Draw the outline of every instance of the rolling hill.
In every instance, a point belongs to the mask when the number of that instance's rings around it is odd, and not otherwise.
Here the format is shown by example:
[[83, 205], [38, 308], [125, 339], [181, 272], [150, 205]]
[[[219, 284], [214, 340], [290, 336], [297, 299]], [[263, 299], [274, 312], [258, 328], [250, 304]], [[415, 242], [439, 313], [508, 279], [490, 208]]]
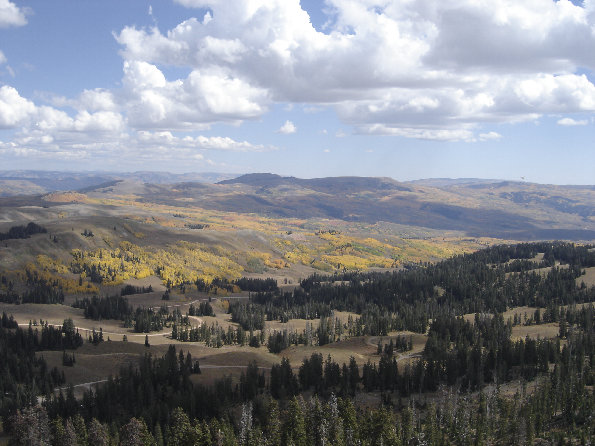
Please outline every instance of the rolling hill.
[[[591, 186], [562, 186], [490, 180], [433, 181], [404, 183], [388, 178], [343, 177], [304, 179], [267, 174], [249, 174], [215, 184], [183, 183], [145, 187], [139, 191], [139, 197], [146, 202], [186, 205], [190, 203], [198, 207], [228, 212], [253, 213], [276, 218], [321, 218], [370, 223], [385, 222], [440, 230], [461, 231], [470, 236], [482, 236], [516, 240], [556, 239], [585, 240], [595, 239], [595, 188]], [[112, 193], [118, 193], [116, 186]]]

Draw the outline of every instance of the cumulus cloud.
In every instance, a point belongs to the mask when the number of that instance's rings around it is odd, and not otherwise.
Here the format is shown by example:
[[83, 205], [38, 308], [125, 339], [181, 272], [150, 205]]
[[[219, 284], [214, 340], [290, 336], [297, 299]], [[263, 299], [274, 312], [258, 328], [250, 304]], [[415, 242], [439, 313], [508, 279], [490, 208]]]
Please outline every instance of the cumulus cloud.
[[587, 120], [577, 120], [570, 118], [563, 118], [559, 120], [558, 119], [557, 124], [563, 126], [583, 126], [588, 124], [590, 122]]
[[291, 134], [296, 133], [297, 129], [293, 122], [292, 122], [288, 120], [279, 128], [278, 132], [284, 134]]
[[[116, 36], [126, 62], [187, 67], [192, 71], [187, 79], [165, 81], [161, 86], [141, 87], [144, 95], [131, 121], [151, 125], [177, 118], [175, 110], [186, 109], [185, 123], [250, 119], [266, 113], [271, 102], [300, 103], [335, 107], [341, 119], [362, 133], [370, 132], [436, 139], [474, 139], [474, 129], [495, 122], [514, 122], [535, 119], [544, 114], [595, 111], [594, 84], [584, 75], [577, 74], [578, 67], [595, 69], [595, 58], [592, 49], [595, 45], [595, 9], [590, 1], [579, 7], [568, 0], [535, 0], [520, 3], [513, 0], [438, 2], [434, 1], [327, 0], [331, 16], [324, 33], [315, 30], [298, 0], [176, 0], [189, 8], [208, 8], [208, 19], [189, 18], [163, 35], [158, 29], [125, 28]], [[194, 77], [208, 79], [209, 89], [200, 89], [190, 96], [162, 93], [159, 89], [173, 90], [191, 85]], [[229, 101], [230, 85], [240, 100]], [[189, 107], [188, 96], [202, 106]], [[212, 89], [224, 90], [220, 98]]]
[[[128, 26], [113, 35], [121, 47], [123, 70], [121, 86], [110, 90], [89, 88], [73, 98], [52, 98], [48, 105], [37, 105], [6, 84], [0, 88], [0, 128], [15, 129], [15, 139], [2, 143], [1, 150], [22, 154], [73, 152], [72, 156], [85, 157], [95, 154], [133, 153], [140, 158], [152, 156], [200, 159], [205, 151], [263, 151], [275, 148], [229, 138], [197, 135], [219, 122], [234, 125], [263, 117], [275, 104], [301, 104], [305, 112], [334, 109], [344, 126], [335, 136], [342, 137], [349, 133], [389, 135], [443, 141], [488, 141], [502, 138], [488, 127], [493, 124], [538, 120], [542, 115], [587, 116], [595, 111], [595, 86], [587, 73], [595, 71], [595, 1], [589, 0], [578, 6], [567, 0], [508, 0], [439, 2], [435, 0], [325, 0], [329, 20], [323, 32], [316, 30], [298, 0], [175, 0], [190, 9], [188, 15], [197, 14], [163, 33], [156, 27]], [[25, 12], [9, 0], [0, 0], [0, 27], [25, 25]], [[289, 120], [277, 131], [288, 135], [298, 130]], [[584, 125], [586, 120], [560, 119], [558, 125]], [[0, 65], [6, 59], [0, 51]]]
[[124, 71], [122, 99], [126, 108], [130, 125], [136, 128], [159, 129], [184, 129], [191, 130], [204, 129], [214, 122], [225, 122], [236, 123], [242, 120], [260, 117], [266, 110], [266, 90], [252, 86], [238, 78], [230, 78], [216, 68], [193, 70], [186, 79], [168, 81], [156, 65], [144, 61], [128, 60], [124, 63]]
[[32, 102], [22, 97], [15, 88], [7, 85], [0, 87], [0, 128], [12, 128], [23, 123], [35, 112], [36, 108]]
[[178, 162], [203, 160], [207, 151], [261, 152], [275, 150], [277, 147], [254, 144], [247, 141], [238, 141], [228, 137], [199, 135], [192, 136], [185, 133], [179, 137], [170, 131], [152, 131], [142, 130], [136, 131], [128, 126], [126, 117], [118, 111], [118, 106], [111, 92], [100, 90], [86, 90], [75, 100], [66, 100], [62, 98], [54, 98], [54, 102], [79, 110], [70, 115], [61, 109], [46, 105], [39, 105], [21, 96], [15, 88], [10, 86], [1, 86], [0, 91], [0, 129], [14, 129], [11, 141], [0, 141], [0, 155], [18, 157], [35, 157], [40, 159], [63, 160], [103, 160], [118, 159], [132, 161], [153, 160], [158, 159]]
[[28, 23], [27, 22], [24, 11], [9, 0], [0, 0], [0, 28], [4, 28], [14, 26], [22, 26]]
[[103, 111], [117, 111], [119, 107], [118, 106], [114, 94], [110, 91], [102, 89], [96, 89], [92, 90], [85, 90], [80, 94], [78, 99], [71, 105], [78, 110]]

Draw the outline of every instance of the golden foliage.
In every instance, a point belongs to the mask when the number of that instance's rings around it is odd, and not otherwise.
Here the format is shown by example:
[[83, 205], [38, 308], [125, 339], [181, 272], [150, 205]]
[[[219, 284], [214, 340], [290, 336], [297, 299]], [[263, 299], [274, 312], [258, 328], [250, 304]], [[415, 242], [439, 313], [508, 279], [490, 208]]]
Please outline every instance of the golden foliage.
[[96, 285], [85, 282], [80, 283], [79, 279], [67, 278], [61, 275], [68, 273], [68, 269], [58, 260], [54, 260], [44, 255], [37, 256], [37, 264], [29, 263], [25, 266], [24, 271], [18, 273], [22, 282], [25, 282], [27, 275], [35, 276], [61, 289], [66, 294], [75, 294], [98, 293], [99, 289]]
[[42, 270], [54, 272], [60, 274], [67, 274], [69, 271], [67, 266], [63, 265], [59, 259], [53, 259], [45, 255], [38, 255], [36, 259], [39, 266]]
[[221, 248], [208, 249], [202, 244], [181, 241], [164, 249], [144, 248], [124, 240], [117, 249], [111, 250], [102, 248], [92, 251], [72, 250], [73, 259], [69, 269], [74, 273], [84, 273], [88, 276], [95, 278], [100, 277], [103, 283], [109, 285], [115, 285], [130, 278], [142, 279], [156, 273], [164, 282], [174, 286], [184, 283], [193, 283], [199, 278], [210, 284], [215, 277], [234, 279], [240, 278], [243, 267], [229, 258], [233, 254]]

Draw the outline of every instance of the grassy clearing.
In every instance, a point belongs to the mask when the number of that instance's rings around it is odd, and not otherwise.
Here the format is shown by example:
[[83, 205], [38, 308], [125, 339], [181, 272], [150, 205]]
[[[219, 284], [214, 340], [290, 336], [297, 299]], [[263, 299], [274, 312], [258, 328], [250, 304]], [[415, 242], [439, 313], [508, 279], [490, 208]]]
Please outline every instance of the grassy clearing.
[[[533, 316], [538, 307], [521, 306], [509, 309], [503, 313], [503, 317], [504, 321], [508, 321], [508, 319], [514, 320], [515, 315], [520, 317], [521, 323], [524, 323], [525, 320]], [[469, 313], [462, 316], [467, 321], [473, 323], [475, 320], [475, 313]], [[539, 309], [542, 315], [546, 309], [541, 306]]]
[[[537, 308], [525, 306], [508, 309], [503, 315], [504, 321], [510, 319], [514, 320], [515, 314], [521, 318], [521, 325], [517, 325], [512, 327], [512, 332], [511, 336], [513, 340], [522, 339], [528, 336], [533, 339], [542, 338], [552, 338], [557, 336], [559, 332], [559, 327], [558, 323], [550, 323], [535, 325], [522, 325], [525, 321], [525, 317], [530, 318], [533, 316]], [[475, 314], [465, 314], [464, 319], [470, 322], [474, 322], [475, 318]], [[546, 308], [539, 308], [540, 312], [543, 314]]]
[[376, 353], [376, 349], [368, 344], [365, 337], [360, 337], [321, 346], [291, 346], [280, 353], [280, 357], [284, 357], [288, 358], [294, 368], [299, 366], [304, 358], [308, 358], [314, 353], [320, 353], [325, 360], [329, 354], [333, 360], [341, 365], [344, 363], [348, 364], [352, 355], [360, 366], [361, 366]]
[[[541, 268], [535, 268], [528, 271], [533, 272], [542, 276], [543, 277], [547, 276], [549, 274], [553, 267], [545, 267]], [[561, 264], [557, 261], [555, 267], [561, 269], [566, 269], [570, 266], [567, 264]], [[505, 277], [510, 277], [511, 275], [518, 274], [520, 274], [516, 272], [510, 272], [505, 274]]]
[[[526, 314], [527, 318], [533, 315], [537, 309], [534, 307], [522, 306], [520, 307], [515, 307], [510, 309], [503, 313], [503, 317], [505, 321], [510, 318], [514, 319], [515, 315], [519, 316], [523, 321]], [[545, 308], [538, 308], [542, 314], [545, 310]]]
[[585, 275], [581, 276], [576, 279], [576, 283], [580, 286], [582, 282], [583, 283], [587, 286], [595, 286], [595, 267], [591, 267], [589, 268], [585, 268]]
[[[133, 342], [112, 341], [94, 345], [87, 343], [74, 352], [76, 360], [74, 367], [62, 367], [62, 351], [45, 351], [37, 353], [45, 358], [50, 367], [55, 367], [64, 371], [67, 383], [75, 385], [103, 380], [110, 376], [114, 376], [120, 371], [121, 367], [135, 366], [144, 355], [150, 354], [154, 357], [160, 357], [166, 353], [171, 343], [153, 344], [149, 347]], [[234, 346], [226, 346], [219, 349], [210, 348], [198, 343], [176, 343], [177, 350], [183, 350], [185, 355], [189, 351], [194, 359], [198, 359], [205, 377], [200, 376], [195, 379], [199, 382], [209, 381], [226, 374], [239, 375], [252, 360], [260, 367], [268, 369], [281, 359], [277, 356], [269, 353], [266, 347], [257, 348]], [[81, 387], [74, 389], [81, 393], [86, 389]]]
[[533, 339], [542, 338], [553, 338], [557, 336], [559, 332], [559, 327], [558, 323], [548, 323], [544, 324], [526, 326], [522, 325], [514, 326], [512, 329], [512, 333], [511, 337], [513, 340], [522, 339], [528, 336]]
[[84, 326], [89, 323], [84, 317], [82, 309], [76, 309], [69, 306], [57, 304], [25, 304], [17, 305], [4, 303], [0, 303], [0, 313], [5, 312], [9, 315], [13, 315], [16, 321], [20, 324], [25, 324], [31, 321], [37, 321], [41, 318], [50, 324], [61, 325], [65, 319], [72, 318], [76, 326]]
[[[121, 367], [137, 364], [140, 358], [149, 353], [156, 357], [163, 355], [170, 344], [175, 344], [177, 349], [188, 351], [205, 366], [204, 375], [193, 379], [207, 383], [212, 382], [215, 378], [227, 374], [237, 378], [245, 367], [252, 361], [268, 369], [283, 357], [288, 357], [294, 367], [298, 368], [304, 357], [308, 357], [315, 352], [321, 353], [325, 357], [330, 354], [333, 359], [340, 364], [348, 362], [353, 355], [361, 366], [369, 359], [376, 361], [376, 346], [369, 343], [369, 339], [363, 337], [344, 340], [320, 347], [292, 346], [278, 355], [270, 354], [265, 345], [258, 348], [235, 346], [225, 346], [219, 349], [207, 347], [201, 343], [181, 343], [170, 338], [171, 329], [167, 328], [160, 332], [153, 332], [148, 335], [150, 347], [145, 347], [145, 333], [133, 333], [131, 329], [125, 328], [121, 321], [113, 320], [92, 321], [84, 318], [82, 310], [63, 305], [50, 305], [28, 304], [18, 305], [0, 304], [0, 310], [12, 314], [19, 323], [27, 325], [29, 321], [41, 318], [51, 324], [61, 325], [65, 318], [71, 317], [85, 339], [94, 327], [98, 331], [101, 326], [106, 341], [97, 345], [86, 343], [75, 352], [76, 362], [74, 367], [62, 367], [62, 351], [46, 351], [38, 353], [48, 361], [48, 365], [64, 371], [68, 383], [75, 385], [102, 380], [118, 373]], [[229, 326], [236, 327], [227, 313], [226, 299], [212, 299], [211, 303], [216, 313], [215, 317], [193, 317], [194, 325], [201, 323], [217, 324], [225, 329]], [[266, 330], [289, 328], [299, 330], [305, 329], [306, 320], [291, 320], [287, 323], [266, 322]], [[425, 337], [421, 335], [414, 335], [414, 350], [421, 350], [425, 344]], [[357, 315], [345, 312], [336, 312], [335, 316], [344, 322], [351, 316], [356, 317]], [[150, 304], [152, 298], [149, 294], [136, 295], [143, 305]], [[85, 387], [76, 387], [77, 396], [84, 391]], [[316, 329], [318, 320], [310, 321]], [[189, 305], [188, 301], [172, 305]], [[129, 341], [121, 342], [125, 334]], [[394, 336], [407, 333], [393, 333]]]
[[[310, 320], [302, 319], [291, 319], [287, 322], [283, 323], [279, 321], [265, 321], [265, 330], [271, 331], [296, 330], [299, 332], [305, 330], [307, 322], [311, 324], [313, 329], [317, 329], [320, 322], [319, 319]], [[339, 319], [343, 324], [347, 323], [350, 316], [354, 319], [360, 316], [355, 313], [335, 311], [334, 314], [335, 318]]]

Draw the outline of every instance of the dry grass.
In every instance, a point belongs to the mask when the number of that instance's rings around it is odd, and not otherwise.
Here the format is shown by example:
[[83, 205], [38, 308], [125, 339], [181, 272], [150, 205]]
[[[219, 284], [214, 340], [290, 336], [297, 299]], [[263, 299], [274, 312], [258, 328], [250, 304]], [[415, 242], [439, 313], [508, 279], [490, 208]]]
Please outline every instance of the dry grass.
[[[504, 321], [507, 321], [510, 317], [510, 319], [514, 320], [514, 315], [518, 315], [523, 323], [525, 319], [525, 314], [527, 318], [532, 317], [537, 309], [536, 307], [521, 306], [523, 307], [517, 307], [507, 310], [503, 315]], [[542, 307], [538, 309], [542, 315], [546, 309]]]
[[308, 358], [314, 353], [321, 353], [324, 359], [329, 356], [340, 365], [344, 363], [348, 364], [352, 355], [355, 359], [360, 367], [370, 359], [373, 362], [377, 362], [376, 346], [369, 343], [370, 337], [356, 337], [320, 346], [292, 346], [282, 351], [279, 356], [288, 358], [294, 368], [299, 366], [304, 358]]
[[45, 358], [50, 368], [55, 367], [64, 371], [67, 383], [71, 383], [74, 385], [89, 382], [102, 380], [111, 375], [116, 375], [122, 367], [137, 366], [140, 356], [132, 353], [99, 353], [95, 354], [89, 353], [74, 352], [76, 362], [73, 367], [62, 367], [62, 352], [58, 351], [45, 351], [37, 354]]
[[[558, 323], [545, 323], [547, 324], [531, 325], [527, 326], [521, 325], [513, 326], [511, 336], [513, 340], [522, 339], [528, 336], [533, 339], [542, 338], [552, 338], [557, 336], [559, 332], [559, 327]], [[525, 316], [530, 319], [538, 308], [523, 306], [510, 309], [503, 313], [504, 320], [513, 319], [515, 315], [520, 316], [522, 325], [525, 321]], [[475, 314], [465, 314], [464, 319], [472, 323], [475, 319]], [[542, 316], [546, 308], [539, 308]]]
[[559, 332], [559, 327], [558, 323], [545, 323], [547, 324], [533, 325], [528, 326], [520, 325], [513, 327], [512, 332], [511, 338], [514, 340], [523, 339], [528, 336], [533, 339], [542, 338], [553, 338], [557, 336]]
[[[544, 267], [542, 268], [537, 268], [529, 270], [531, 272], [537, 273], [543, 277], [547, 276], [552, 269], [554, 267]], [[567, 264], [561, 264], [557, 261], [555, 267], [561, 269], [568, 269], [569, 265]], [[505, 277], [510, 277], [511, 275], [518, 274], [520, 274], [516, 272], [510, 272], [505, 274]]]
[[581, 276], [576, 279], [576, 282], [579, 286], [584, 282], [586, 286], [595, 286], [595, 267], [591, 267], [589, 268], [585, 268], [585, 275]]
[[[286, 329], [290, 331], [295, 330], [302, 332], [306, 327], [306, 323], [311, 323], [313, 330], [317, 329], [320, 322], [319, 319], [308, 320], [304, 319], [291, 319], [285, 323], [278, 321], [266, 321], [265, 325], [265, 329], [271, 331], [282, 331]], [[349, 312], [334, 311], [334, 316], [341, 321], [342, 324], [347, 324], [350, 315], [354, 320], [360, 316], [355, 313]]]
[[[520, 306], [512, 308], [503, 313], [503, 318], [505, 322], [509, 319], [514, 320], [514, 316], [517, 315], [521, 318], [521, 323], [525, 322], [525, 316], [528, 318], [532, 317], [537, 309], [537, 307]], [[475, 320], [475, 313], [469, 313], [462, 316], [467, 321], [473, 323]], [[539, 309], [542, 315], [546, 309], [541, 306]]]
[[[118, 374], [121, 367], [136, 366], [141, 358], [146, 354], [150, 354], [154, 357], [161, 357], [166, 353], [169, 347], [169, 343], [158, 344], [147, 347], [139, 343], [114, 341], [94, 345], [87, 343], [74, 352], [76, 361], [74, 367], [62, 367], [62, 351], [45, 351], [37, 353], [45, 358], [50, 367], [55, 367], [64, 371], [67, 382], [76, 386], [85, 383], [99, 381]], [[205, 376], [214, 379], [225, 374], [230, 374], [239, 376], [248, 364], [253, 362], [267, 370], [274, 364], [279, 362], [280, 358], [268, 352], [266, 347], [257, 348], [234, 346], [226, 346], [219, 349], [206, 347], [202, 344], [194, 343], [176, 343], [177, 351], [183, 350], [185, 355], [189, 351], [194, 359], [198, 359]], [[78, 394], [82, 394], [84, 387], [74, 388]], [[202, 382], [203, 378], [197, 378]]]
[[82, 309], [76, 309], [69, 306], [56, 304], [25, 304], [17, 305], [4, 303], [0, 303], [0, 312], [5, 312], [9, 315], [12, 314], [17, 322], [25, 324], [31, 321], [42, 319], [50, 324], [54, 324], [61, 325], [65, 319], [72, 318], [76, 326], [83, 326], [87, 321], [84, 317]]

